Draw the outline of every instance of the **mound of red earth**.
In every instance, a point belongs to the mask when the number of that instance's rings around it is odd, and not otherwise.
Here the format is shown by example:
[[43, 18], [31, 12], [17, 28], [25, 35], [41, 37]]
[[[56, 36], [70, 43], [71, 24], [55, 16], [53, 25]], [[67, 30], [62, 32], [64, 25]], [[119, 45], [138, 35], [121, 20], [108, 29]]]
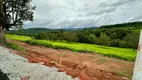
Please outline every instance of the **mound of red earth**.
[[28, 59], [30, 62], [35, 63], [39, 63], [43, 64], [47, 66], [53, 66], [59, 68], [59, 72], [65, 71], [67, 74], [72, 76], [73, 77], [79, 77], [80, 79], [81, 80], [129, 80], [131, 79], [127, 77], [129, 76], [121, 75], [117, 74], [119, 73], [123, 73], [127, 74], [132, 75], [133, 73], [134, 62], [130, 62], [117, 59], [105, 57], [97, 54], [87, 53], [71, 52], [73, 51], [65, 50], [53, 49], [40, 46], [35, 46], [29, 45], [25, 43], [17, 41], [10, 41], [12, 40], [8, 41], [19, 45], [24, 47], [25, 48], [25, 52], [22, 52], [13, 50], [15, 53]]

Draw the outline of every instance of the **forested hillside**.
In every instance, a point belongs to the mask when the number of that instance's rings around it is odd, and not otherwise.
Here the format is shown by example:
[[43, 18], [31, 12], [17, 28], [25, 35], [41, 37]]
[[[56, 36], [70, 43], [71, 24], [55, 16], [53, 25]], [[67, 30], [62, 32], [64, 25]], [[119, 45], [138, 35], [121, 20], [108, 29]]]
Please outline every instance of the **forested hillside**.
[[101, 28], [130, 28], [128, 29], [132, 28], [130, 29], [135, 28], [142, 28], [142, 22], [132, 22], [130, 23], [126, 23], [120, 24], [108, 25], [101, 26]]
[[82, 30], [74, 30], [60, 29], [52, 30], [44, 28], [37, 28], [21, 30], [15, 31], [11, 31], [7, 33], [11, 34], [26, 35], [31, 36], [36, 39], [52, 40], [57, 41], [77, 42], [84, 43], [94, 44], [108, 46], [118, 47], [127, 48], [133, 48], [135, 50], [137, 47], [139, 39], [139, 34], [140, 30], [142, 27], [142, 22], [131, 22], [133, 23], [128, 23], [120, 24], [110, 25], [102, 26], [98, 28], [86, 28]]

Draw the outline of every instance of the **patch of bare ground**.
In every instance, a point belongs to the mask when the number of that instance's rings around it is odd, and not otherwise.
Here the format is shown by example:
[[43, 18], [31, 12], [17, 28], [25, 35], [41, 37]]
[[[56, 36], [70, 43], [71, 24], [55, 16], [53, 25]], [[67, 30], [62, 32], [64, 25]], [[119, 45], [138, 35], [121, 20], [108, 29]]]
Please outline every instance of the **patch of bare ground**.
[[26, 51], [24, 52], [23, 52], [12, 50], [13, 51], [17, 54], [26, 58], [31, 62], [34, 63], [39, 63], [43, 64], [47, 66], [53, 66], [59, 68], [59, 71], [65, 71], [65, 72], [73, 77], [77, 77], [81, 80], [130, 80], [131, 76], [133, 73], [134, 62], [130, 62], [122, 60], [106, 57], [96, 54], [91, 53], [87, 53], [73, 52], [68, 50], [64, 50], [48, 48], [41, 46], [35, 46], [27, 44], [22, 42], [11, 40], [8, 41], [19, 45], [24, 47]]

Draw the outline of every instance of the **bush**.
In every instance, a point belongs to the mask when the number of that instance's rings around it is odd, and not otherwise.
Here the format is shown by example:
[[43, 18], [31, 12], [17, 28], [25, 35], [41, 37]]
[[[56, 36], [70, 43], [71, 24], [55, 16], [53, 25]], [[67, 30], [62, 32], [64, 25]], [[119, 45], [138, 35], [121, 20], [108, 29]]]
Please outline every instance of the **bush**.
[[133, 45], [129, 42], [125, 41], [121, 41], [121, 44], [120, 42], [119, 47], [126, 48], [132, 48]]
[[121, 40], [117, 39], [115, 39], [109, 42], [109, 46], [119, 47], [119, 46], [121, 42]]
[[110, 39], [111, 38], [104, 33], [101, 33], [101, 35], [98, 39], [98, 44], [103, 45], [108, 45], [108, 43]]
[[138, 44], [139, 40], [139, 34], [133, 32], [128, 34], [127, 33], [127, 37], [126, 35], [123, 40], [127, 42], [128, 42], [129, 47], [128, 45], [128, 47], [135, 49], [133, 50], [137, 49]]

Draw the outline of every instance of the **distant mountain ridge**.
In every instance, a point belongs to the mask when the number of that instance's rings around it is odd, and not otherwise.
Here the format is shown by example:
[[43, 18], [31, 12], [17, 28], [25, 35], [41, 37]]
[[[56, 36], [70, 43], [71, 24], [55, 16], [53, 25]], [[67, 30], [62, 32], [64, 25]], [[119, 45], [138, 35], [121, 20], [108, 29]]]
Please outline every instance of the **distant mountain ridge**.
[[91, 29], [89, 30], [94, 29], [100, 29], [105, 28], [103, 29], [108, 28], [108, 29], [115, 28], [127, 28], [132, 29], [130, 28], [136, 29], [137, 28], [141, 29], [142, 27], [142, 22], [138, 21], [140, 22], [133, 22], [120, 24], [108, 25], [101, 26], [99, 27], [95, 27], [81, 28], [75, 28], [61, 29], [55, 29], [41, 28], [30, 28], [18, 30], [12, 30], [7, 32], [11, 34], [15, 34], [22, 35], [24, 32], [24, 35], [37, 34], [41, 32], [55, 32], [70, 31], [80, 31], [88, 29], [88, 30]]
[[131, 28], [129, 27], [134, 28], [142, 28], [142, 21], [137, 21], [139, 22], [132, 22], [119, 24], [109, 25], [105, 25], [99, 27], [101, 28], [129, 28], [127, 27]]
[[15, 34], [22, 35], [24, 32], [24, 35], [37, 34], [41, 32], [55, 32], [68, 31], [72, 31], [83, 30], [85, 28], [76, 28], [62, 29], [55, 29], [41, 28], [26, 28], [28, 29], [15, 30], [11, 30], [6, 33]]

